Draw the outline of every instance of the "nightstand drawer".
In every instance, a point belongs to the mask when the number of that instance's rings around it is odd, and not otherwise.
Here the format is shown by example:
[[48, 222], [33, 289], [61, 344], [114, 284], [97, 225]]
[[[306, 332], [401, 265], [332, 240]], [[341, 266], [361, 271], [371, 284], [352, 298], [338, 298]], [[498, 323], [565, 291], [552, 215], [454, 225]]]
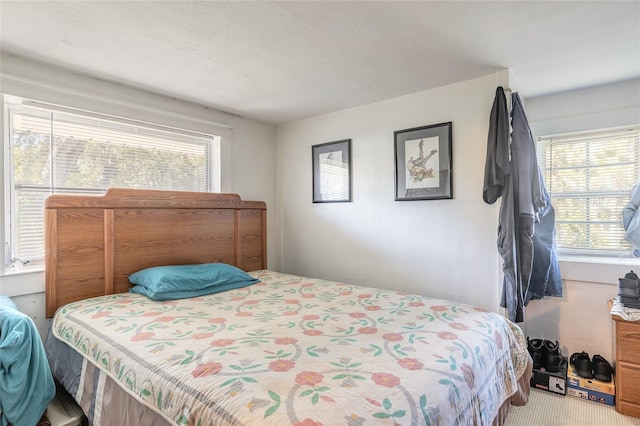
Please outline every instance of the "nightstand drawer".
[[619, 344], [618, 347], [618, 361], [625, 361], [640, 364], [640, 323], [631, 323], [619, 322], [617, 331]]
[[640, 405], [640, 365], [625, 363], [627, 362], [618, 362], [616, 370], [617, 382], [617, 397], [626, 402]]
[[623, 414], [631, 416], [640, 417], [640, 321], [626, 321], [616, 316], [612, 316], [616, 325], [616, 355], [615, 370], [616, 392], [615, 401], [616, 411]]

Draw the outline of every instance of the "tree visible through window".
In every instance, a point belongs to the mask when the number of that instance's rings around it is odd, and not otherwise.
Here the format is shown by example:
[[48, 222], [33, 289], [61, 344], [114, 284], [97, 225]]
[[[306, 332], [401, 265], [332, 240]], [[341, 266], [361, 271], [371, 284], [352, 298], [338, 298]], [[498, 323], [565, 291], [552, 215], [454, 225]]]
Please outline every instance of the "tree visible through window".
[[557, 244], [561, 251], [579, 254], [589, 254], [609, 256], [623, 256], [630, 255], [632, 247], [624, 238], [621, 214], [623, 209], [629, 200], [630, 192], [640, 177], [640, 129], [636, 127], [623, 129], [539, 138], [537, 147], [540, 166], [543, 170], [544, 178], [556, 212]]
[[43, 202], [50, 194], [100, 194], [110, 187], [200, 191], [211, 191], [211, 161], [213, 136], [162, 128], [156, 126], [99, 118], [92, 115], [74, 114], [52, 110], [10, 104], [5, 106], [9, 110], [10, 196], [10, 257], [30, 260], [30, 265], [41, 265], [43, 261]]

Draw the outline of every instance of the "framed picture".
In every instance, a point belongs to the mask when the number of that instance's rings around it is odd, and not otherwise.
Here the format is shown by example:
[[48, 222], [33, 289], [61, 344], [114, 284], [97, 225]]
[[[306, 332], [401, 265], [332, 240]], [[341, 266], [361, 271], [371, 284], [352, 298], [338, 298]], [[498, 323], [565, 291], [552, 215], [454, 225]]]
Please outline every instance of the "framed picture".
[[350, 202], [352, 193], [351, 186], [351, 138], [339, 141], [331, 142], [312, 146], [313, 186], [313, 202], [318, 203], [341, 202]]
[[401, 130], [394, 132], [395, 150], [395, 167], [396, 171], [395, 182], [395, 201], [446, 199], [452, 199], [452, 122], [438, 124]]

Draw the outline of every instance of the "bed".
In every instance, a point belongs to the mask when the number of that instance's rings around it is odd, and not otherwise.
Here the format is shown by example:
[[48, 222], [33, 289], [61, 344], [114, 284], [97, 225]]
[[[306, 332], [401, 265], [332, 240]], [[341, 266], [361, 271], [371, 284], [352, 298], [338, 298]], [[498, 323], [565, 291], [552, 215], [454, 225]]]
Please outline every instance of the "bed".
[[[240, 425], [503, 424], [511, 404], [524, 405], [528, 400], [531, 363], [522, 331], [502, 316], [477, 307], [410, 294], [276, 272], [266, 269], [266, 203], [241, 200], [238, 195], [182, 192], [111, 189], [102, 197], [54, 195], [47, 200], [45, 210], [47, 316], [54, 316], [45, 346], [54, 376], [76, 400], [92, 425], [148, 425], [171, 424], [204, 425]], [[161, 265], [198, 265], [203, 264], [230, 265], [251, 277], [256, 283], [224, 291], [173, 300], [153, 300], [144, 295], [130, 292], [129, 276], [138, 271]]]

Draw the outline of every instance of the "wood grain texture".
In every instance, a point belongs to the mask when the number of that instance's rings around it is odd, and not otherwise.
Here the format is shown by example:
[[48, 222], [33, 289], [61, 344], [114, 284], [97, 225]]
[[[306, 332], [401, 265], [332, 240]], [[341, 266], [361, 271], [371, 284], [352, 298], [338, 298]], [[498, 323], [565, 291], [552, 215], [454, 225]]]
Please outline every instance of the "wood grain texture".
[[45, 221], [45, 230], [44, 234], [45, 240], [45, 281], [46, 285], [45, 298], [45, 303], [46, 317], [51, 317], [53, 314], [57, 305], [57, 287], [54, 285], [49, 286], [49, 283], [56, 283], [57, 277], [57, 209], [54, 208], [50, 209], [45, 209], [44, 217]]
[[45, 204], [45, 212], [47, 317], [51, 317], [57, 308], [67, 303], [91, 297], [128, 291], [130, 284], [127, 278], [134, 272], [152, 266], [175, 264], [191, 264], [216, 262], [232, 264], [246, 271], [266, 269], [266, 203], [253, 201], [245, 202], [236, 194], [227, 194], [119, 189], [111, 189], [103, 196], [71, 196], [55, 195], [48, 198]]
[[636, 322], [626, 321], [616, 315], [611, 317], [615, 320], [616, 330], [616, 363], [615, 367], [616, 399], [615, 403], [616, 411], [626, 415], [640, 417], [640, 322]]
[[105, 244], [104, 249], [104, 255], [105, 275], [104, 279], [105, 291], [106, 294], [110, 294], [114, 292], [114, 261], [115, 257], [114, 250], [114, 213], [113, 209], [104, 209], [104, 240]]
[[103, 196], [55, 195], [48, 198], [45, 203], [45, 208], [85, 207], [120, 208], [167, 208], [171, 207], [190, 208], [249, 208], [266, 209], [265, 203], [258, 201], [242, 201], [239, 195], [232, 194], [152, 190], [146, 190], [115, 188], [109, 188]]

